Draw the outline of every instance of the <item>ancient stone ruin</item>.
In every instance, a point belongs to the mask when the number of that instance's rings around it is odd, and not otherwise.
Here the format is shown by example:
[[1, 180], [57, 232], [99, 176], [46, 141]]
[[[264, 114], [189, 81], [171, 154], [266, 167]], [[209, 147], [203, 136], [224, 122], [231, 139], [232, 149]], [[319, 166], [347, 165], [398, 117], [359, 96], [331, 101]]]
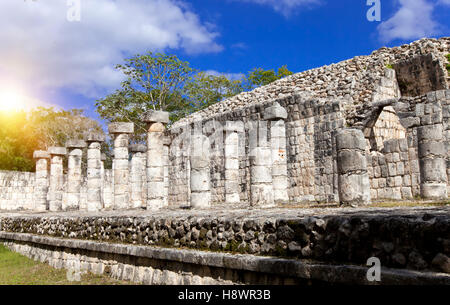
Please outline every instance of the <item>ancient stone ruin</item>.
[[[111, 123], [108, 129], [114, 143], [113, 170], [104, 170], [100, 149], [106, 135], [88, 134], [85, 141], [69, 140], [65, 147], [54, 147], [35, 153], [36, 173], [1, 172], [0, 177], [0, 210], [73, 210], [123, 210], [136, 208], [159, 209], [169, 206], [203, 208], [222, 203], [245, 203], [253, 207], [269, 207], [279, 204], [308, 202], [362, 205], [377, 200], [404, 200], [420, 197], [426, 199], [448, 199], [450, 164], [449, 144], [450, 140], [449, 117], [450, 94], [446, 55], [449, 51], [450, 38], [420, 40], [397, 48], [383, 48], [367, 56], [360, 56], [349, 60], [296, 74], [263, 87], [241, 94], [180, 120], [168, 128], [168, 112], [150, 111], [142, 120], [148, 124], [147, 143], [130, 146], [129, 135], [134, 129], [132, 123]], [[82, 171], [82, 153], [87, 153], [87, 171]], [[63, 158], [68, 159], [68, 169], [63, 168]]]
[[[374, 212], [346, 207], [363, 207], [373, 201], [448, 200], [450, 191], [450, 83], [447, 56], [450, 52], [450, 38], [424, 39], [400, 47], [379, 49], [368, 56], [359, 56], [342, 62], [295, 74], [268, 85], [223, 101], [169, 125], [169, 112], [150, 111], [141, 118], [148, 125], [146, 142], [130, 145], [130, 135], [135, 130], [132, 123], [111, 123], [108, 129], [114, 144], [112, 169], [105, 169], [100, 145], [107, 137], [103, 134], [87, 134], [85, 140], [69, 140], [65, 146], [35, 152], [36, 173], [0, 172], [0, 210], [26, 212], [0, 217], [0, 239], [17, 251], [59, 267], [65, 267], [75, 261], [95, 273], [110, 272], [114, 277], [148, 283], [218, 283], [225, 278], [232, 282], [267, 283], [312, 280], [344, 283], [364, 271], [355, 267], [344, 279], [334, 267], [312, 266], [284, 257], [311, 258], [324, 262], [364, 263], [369, 256], [379, 256], [387, 267], [421, 270], [435, 266], [450, 274], [448, 227], [449, 208], [396, 210]], [[330, 212], [284, 208], [300, 203], [339, 204], [341, 208]], [[182, 247], [210, 251], [279, 256], [284, 259], [266, 259], [262, 257], [236, 257], [231, 254], [202, 252], [194, 254], [186, 250], [171, 250], [167, 247]], [[386, 273], [392, 283], [419, 280], [413, 275]], [[450, 283], [448, 275], [441, 277], [423, 275], [418, 282]], [[131, 245], [96, 244], [95, 241], [119, 242]], [[160, 245], [163, 249], [147, 249], [138, 245]], [[91, 241], [70, 241], [72, 237]]]

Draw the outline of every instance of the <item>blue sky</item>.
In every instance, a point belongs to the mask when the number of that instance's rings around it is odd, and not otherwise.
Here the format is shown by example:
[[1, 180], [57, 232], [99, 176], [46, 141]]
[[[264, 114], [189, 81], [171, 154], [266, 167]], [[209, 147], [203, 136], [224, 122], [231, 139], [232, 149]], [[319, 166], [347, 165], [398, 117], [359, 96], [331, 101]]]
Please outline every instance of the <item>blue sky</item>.
[[369, 7], [364, 0], [195, 0], [187, 1], [159, 0], [80, 0], [80, 22], [68, 22], [66, 16], [68, 8], [65, 0], [52, 2], [4, 0], [0, 3], [0, 55], [4, 59], [0, 64], [0, 91], [5, 88], [17, 88], [37, 104], [56, 105], [65, 108], [85, 108], [90, 116], [97, 117], [94, 111], [94, 101], [117, 88], [122, 77], [112, 68], [125, 57], [147, 50], [174, 53], [197, 69], [234, 74], [245, 73], [253, 68], [275, 69], [286, 64], [291, 71], [298, 72], [361, 55], [366, 55], [383, 46], [401, 45], [426, 36], [436, 37], [450, 36], [450, 0], [381, 0], [381, 22], [369, 22], [365, 16]]

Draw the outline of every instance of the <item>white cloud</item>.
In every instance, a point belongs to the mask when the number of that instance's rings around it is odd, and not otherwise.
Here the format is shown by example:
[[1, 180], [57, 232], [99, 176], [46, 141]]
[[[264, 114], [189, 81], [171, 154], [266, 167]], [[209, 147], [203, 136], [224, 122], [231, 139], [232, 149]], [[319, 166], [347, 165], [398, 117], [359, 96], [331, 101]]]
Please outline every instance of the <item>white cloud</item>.
[[221, 72], [214, 70], [208, 70], [203, 72], [205, 73], [205, 74], [213, 76], [224, 76], [230, 80], [232, 81], [237, 80], [239, 80], [246, 75], [242, 74], [244, 73], [227, 73]]
[[43, 89], [68, 88], [89, 97], [95, 97], [117, 87], [123, 76], [113, 68], [125, 57], [149, 50], [160, 51], [171, 49], [181, 49], [189, 53], [199, 53], [218, 52], [223, 48], [215, 42], [217, 34], [183, 3], [177, 0], [81, 0], [81, 22], [68, 22], [66, 0], [48, 1], [42, 0], [34, 1], [0, 0], [0, 78], [23, 84], [31, 84], [36, 88]]
[[[381, 40], [384, 42], [388, 42], [397, 39], [407, 40], [421, 38], [437, 34], [439, 25], [433, 18], [432, 15], [435, 3], [432, 3], [426, 0], [399, 0], [400, 7], [393, 17], [382, 23], [377, 27]], [[448, 3], [450, 0], [440, 0]]]
[[312, 5], [321, 3], [321, 0], [240, 0], [246, 2], [251, 2], [262, 5], [266, 5], [271, 7], [276, 11], [286, 16], [288, 16], [297, 10], [298, 8]]

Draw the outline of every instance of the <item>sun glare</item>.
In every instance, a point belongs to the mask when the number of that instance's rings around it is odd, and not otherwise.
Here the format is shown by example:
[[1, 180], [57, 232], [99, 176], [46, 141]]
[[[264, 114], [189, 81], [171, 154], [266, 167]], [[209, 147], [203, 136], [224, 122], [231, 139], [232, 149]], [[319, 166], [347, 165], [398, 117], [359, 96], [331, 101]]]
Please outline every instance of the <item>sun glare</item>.
[[15, 111], [23, 109], [27, 108], [26, 97], [18, 92], [12, 91], [8, 91], [6, 90], [4, 91], [0, 89], [0, 111]]

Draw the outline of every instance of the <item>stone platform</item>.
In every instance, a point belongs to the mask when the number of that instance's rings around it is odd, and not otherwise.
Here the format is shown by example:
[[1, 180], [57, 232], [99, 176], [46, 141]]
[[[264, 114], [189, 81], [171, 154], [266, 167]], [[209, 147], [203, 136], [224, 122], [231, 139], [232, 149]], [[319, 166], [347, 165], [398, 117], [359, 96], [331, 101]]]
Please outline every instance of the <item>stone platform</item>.
[[450, 245], [450, 206], [435, 207], [363, 208], [291, 208], [249, 209], [240, 205], [218, 205], [206, 210], [194, 210], [166, 209], [158, 211], [137, 210], [123, 211], [83, 212], [79, 211], [67, 212], [20, 213], [0, 212], [0, 232], [23, 233], [68, 239], [160, 247], [165, 248], [191, 249], [218, 253], [245, 254], [259, 256], [268, 256], [297, 261], [311, 260], [320, 264], [365, 266], [368, 258], [373, 257], [379, 258], [383, 267], [424, 272], [450, 273], [449, 267]]

